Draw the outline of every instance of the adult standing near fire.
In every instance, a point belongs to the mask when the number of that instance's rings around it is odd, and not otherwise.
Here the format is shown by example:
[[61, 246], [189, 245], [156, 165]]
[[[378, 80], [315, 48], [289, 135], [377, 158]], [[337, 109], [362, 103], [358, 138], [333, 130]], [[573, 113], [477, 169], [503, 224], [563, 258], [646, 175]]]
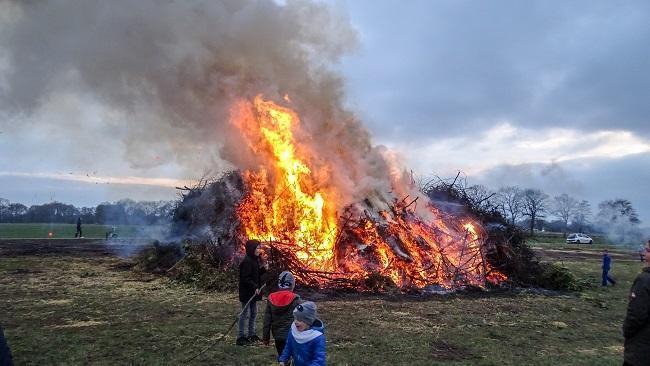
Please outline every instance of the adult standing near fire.
[[[266, 271], [266, 264], [260, 266], [260, 242], [257, 240], [248, 240], [245, 245], [246, 256], [242, 261], [239, 267], [239, 299], [241, 303], [242, 311], [239, 321], [239, 330], [238, 337], [236, 341], [236, 345], [246, 345], [260, 341], [260, 339], [256, 334], [256, 327], [255, 322], [257, 314], [257, 302], [260, 298], [261, 275]], [[248, 324], [246, 327], [246, 320], [248, 320]], [[246, 329], [248, 332], [246, 336]]]
[[644, 262], [645, 266], [635, 280], [630, 291], [629, 300], [626, 317], [623, 326], [623, 333], [625, 340], [624, 347], [624, 365], [639, 366], [646, 365], [650, 365], [650, 241], [649, 239], [644, 249]]

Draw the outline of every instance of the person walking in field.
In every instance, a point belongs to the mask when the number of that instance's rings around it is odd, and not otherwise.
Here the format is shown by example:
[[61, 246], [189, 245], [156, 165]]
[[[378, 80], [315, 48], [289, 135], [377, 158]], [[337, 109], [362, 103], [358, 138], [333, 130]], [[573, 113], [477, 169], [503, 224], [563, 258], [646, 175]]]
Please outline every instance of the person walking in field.
[[75, 238], [81, 238], [82, 236], [82, 228], [81, 217], [78, 217], [76, 225], [76, 229]]
[[293, 319], [293, 311], [300, 302], [300, 296], [294, 293], [295, 283], [295, 279], [291, 272], [285, 271], [279, 275], [278, 282], [278, 288], [279, 290], [269, 295], [268, 298], [264, 316], [264, 323], [262, 340], [265, 345], [269, 345], [270, 341], [270, 335], [273, 335], [278, 356], [280, 356], [284, 350]]
[[605, 287], [608, 285], [608, 282], [613, 285], [617, 284], [615, 280], [609, 276], [608, 272], [610, 271], [611, 267], [611, 263], [612, 259], [609, 255], [608, 250], [604, 250], [603, 252], [602, 269], [602, 286]]
[[278, 359], [280, 366], [288, 366], [288, 361], [293, 360], [295, 366], [326, 366], [326, 341], [324, 333], [324, 323], [318, 318], [316, 304], [310, 301], [301, 304], [297, 305], [293, 312], [294, 321], [289, 332], [284, 350]]
[[650, 365], [650, 239], [644, 249], [644, 267], [641, 272], [634, 281], [629, 296], [629, 301], [625, 320], [623, 326], [623, 334], [625, 339], [624, 346], [624, 365], [633, 366], [639, 366]]
[[[257, 240], [248, 240], [245, 245], [245, 249], [246, 255], [239, 267], [239, 298], [242, 308], [242, 314], [239, 319], [239, 330], [238, 337], [236, 341], [236, 345], [246, 345], [260, 341], [260, 339], [256, 334], [257, 301], [259, 300], [261, 280], [261, 276], [264, 272], [265, 268], [261, 266], [259, 258], [260, 254], [260, 242]], [[248, 325], [245, 323], [248, 319]], [[252, 301], [248, 301], [253, 297]], [[246, 329], [248, 332], [246, 336]]]

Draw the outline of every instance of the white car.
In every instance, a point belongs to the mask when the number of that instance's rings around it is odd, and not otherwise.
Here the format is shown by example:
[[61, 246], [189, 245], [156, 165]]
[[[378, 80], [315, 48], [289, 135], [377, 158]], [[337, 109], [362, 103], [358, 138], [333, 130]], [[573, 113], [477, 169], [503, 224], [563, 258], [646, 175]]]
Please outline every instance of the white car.
[[578, 233], [572, 233], [567, 237], [566, 242], [568, 244], [591, 244], [593, 243], [593, 239], [587, 235], [586, 234]]

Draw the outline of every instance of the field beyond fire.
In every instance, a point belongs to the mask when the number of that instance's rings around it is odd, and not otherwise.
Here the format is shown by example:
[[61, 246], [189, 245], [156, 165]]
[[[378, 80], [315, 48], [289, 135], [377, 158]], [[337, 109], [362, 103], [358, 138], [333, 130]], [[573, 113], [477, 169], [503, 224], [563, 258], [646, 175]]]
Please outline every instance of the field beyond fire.
[[[587, 248], [549, 248], [542, 243], [539, 252], [543, 257], [563, 265], [593, 286], [579, 293], [556, 293], [533, 290], [527, 291], [459, 294], [424, 298], [353, 295], [331, 298], [319, 297], [315, 294], [305, 296], [318, 302], [327, 331], [329, 365], [453, 365], [532, 364], [539, 365], [582, 364], [617, 365], [622, 361], [622, 339], [620, 329], [627, 302], [627, 292], [639, 267], [632, 253], [614, 250], [614, 274], [619, 280], [618, 286], [604, 290], [599, 287], [599, 251]], [[112, 256], [112, 250], [100, 241], [80, 240], [40, 241], [5, 240], [0, 243], [0, 302], [3, 309], [1, 322], [4, 327], [17, 364], [175, 364], [197, 353], [226, 329], [237, 312], [238, 303], [236, 293], [209, 293], [171, 282], [167, 278], [134, 272], [128, 269], [130, 261]], [[195, 360], [193, 364], [246, 365], [274, 365], [274, 349], [270, 347], [238, 347], [234, 345], [234, 331], [221, 343]]]

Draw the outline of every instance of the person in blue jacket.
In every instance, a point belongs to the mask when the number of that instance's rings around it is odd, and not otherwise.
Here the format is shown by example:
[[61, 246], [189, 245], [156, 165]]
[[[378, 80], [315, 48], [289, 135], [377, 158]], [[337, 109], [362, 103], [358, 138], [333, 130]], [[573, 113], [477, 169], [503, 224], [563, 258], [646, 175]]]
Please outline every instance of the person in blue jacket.
[[612, 285], [616, 285], [616, 281], [609, 276], [608, 273], [610, 271], [611, 267], [611, 258], [609, 255], [608, 250], [604, 250], [603, 254], [602, 271], [602, 286], [606, 287], [609, 281]]
[[294, 320], [287, 338], [286, 344], [284, 349], [278, 360], [281, 366], [284, 366], [291, 358], [296, 366], [326, 366], [326, 341], [324, 333], [324, 323], [318, 318], [316, 304], [310, 301], [301, 304], [297, 305], [293, 312]]

